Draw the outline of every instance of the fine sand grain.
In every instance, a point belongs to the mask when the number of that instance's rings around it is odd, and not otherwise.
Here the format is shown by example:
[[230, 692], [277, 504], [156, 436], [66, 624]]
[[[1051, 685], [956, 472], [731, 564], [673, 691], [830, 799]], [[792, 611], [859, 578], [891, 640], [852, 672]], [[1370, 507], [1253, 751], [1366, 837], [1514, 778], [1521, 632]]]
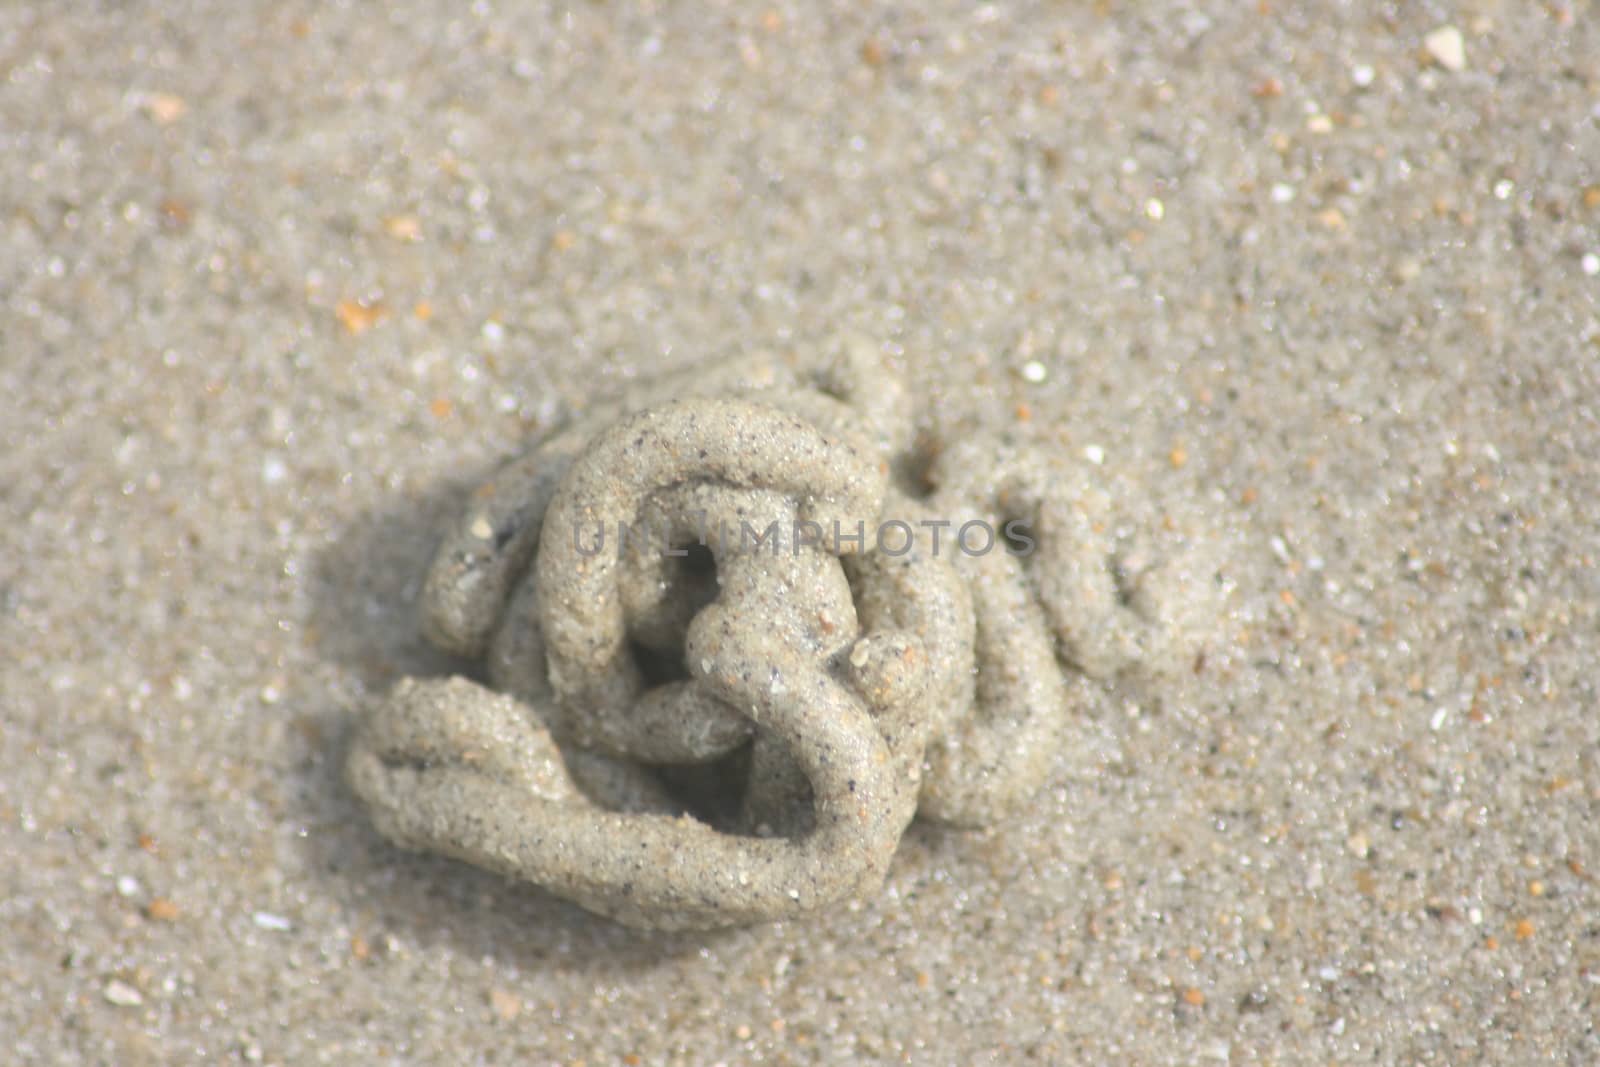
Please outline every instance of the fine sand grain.
[[[1600, 1061], [1600, 706], [1594, 675], [1600, 616], [1600, 11], [1592, 4], [1229, 4], [731, 5], [145, 2], [0, 6], [0, 857], [0, 1060], [30, 1063], [679, 1063], [1582, 1064]], [[1137, 557], [1128, 530], [1202, 530], [1230, 592], [1216, 616], [1178, 620], [1194, 642], [1155, 675], [1113, 669], [1144, 637], [1057, 620], [1098, 676], [1042, 790], [1014, 821], [976, 832], [913, 822], [879, 891], [853, 908], [720, 934], [642, 934], [463, 863], [400, 852], [381, 838], [340, 775], [353, 723], [400, 678], [462, 671], [423, 639], [416, 605], [433, 548], [470, 487], [529, 444], [655, 374], [740, 355], [785, 360], [867, 343], [905, 376], [922, 444], [1001, 432], [1050, 441], [1104, 506], [1093, 533]]]

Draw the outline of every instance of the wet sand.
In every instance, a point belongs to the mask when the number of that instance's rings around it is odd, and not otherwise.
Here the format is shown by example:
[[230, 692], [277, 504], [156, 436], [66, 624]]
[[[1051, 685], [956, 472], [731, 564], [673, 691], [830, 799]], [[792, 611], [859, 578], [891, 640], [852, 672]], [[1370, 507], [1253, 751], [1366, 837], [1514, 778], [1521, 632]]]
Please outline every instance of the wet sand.
[[[0, 806], [1, 1032], [20, 1063], [675, 1062], [1583, 1063], [1600, 1058], [1590, 1019], [1600, 987], [1600, 760], [1594, 654], [1600, 631], [1600, 15], [1592, 7], [1219, 5], [908, 7], [875, 11], [400, 4], [389, 9], [305, 4], [9, 5], [0, 20], [0, 502]], [[1082, 738], [1023, 817], [982, 833], [913, 824], [877, 897], [839, 914], [713, 935], [643, 935], [472, 867], [397, 851], [376, 834], [339, 775], [352, 723], [398, 678], [461, 669], [421, 639], [415, 601], [438, 532], [494, 464], [647, 375], [741, 353], [805, 354], [863, 336], [888, 349], [912, 383], [923, 442], [1018, 426], [1078, 458], [1127, 510], [1214, 524], [1232, 595], [1185, 671], [1105, 688], [1082, 707]]]

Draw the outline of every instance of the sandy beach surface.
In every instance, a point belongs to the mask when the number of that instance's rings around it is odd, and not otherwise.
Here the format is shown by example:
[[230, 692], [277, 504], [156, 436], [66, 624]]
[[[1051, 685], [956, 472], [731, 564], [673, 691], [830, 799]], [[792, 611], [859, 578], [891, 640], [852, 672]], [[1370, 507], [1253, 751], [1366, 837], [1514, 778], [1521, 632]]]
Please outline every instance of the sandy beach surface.
[[[1600, 7], [1571, 2], [809, 5], [291, 3], [7, 3], [0, 11], [0, 1059], [18, 1063], [674, 1063], [1583, 1064], [1600, 1062], [1600, 717], [1594, 672], [1600, 613]], [[711, 935], [636, 934], [528, 887], [384, 843], [339, 775], [352, 722], [399, 677], [458, 669], [420, 639], [413, 604], [440, 523], [495, 462], [644, 375], [745, 352], [809, 354], [854, 337], [884, 348], [913, 382], [926, 441], [1021, 425], [1091, 467], [1127, 509], [1212, 526], [1230, 591], [1187, 670], [1107, 690], [1080, 710], [1080, 736], [1024, 816], [983, 833], [913, 826], [876, 898], [817, 919]]]

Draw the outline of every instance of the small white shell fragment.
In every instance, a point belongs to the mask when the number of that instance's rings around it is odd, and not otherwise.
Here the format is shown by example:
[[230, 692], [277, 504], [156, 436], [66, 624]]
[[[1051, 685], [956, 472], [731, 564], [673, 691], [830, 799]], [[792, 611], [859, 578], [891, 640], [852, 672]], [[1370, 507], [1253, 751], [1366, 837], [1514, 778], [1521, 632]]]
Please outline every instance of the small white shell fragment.
[[113, 979], [105, 985], [102, 994], [105, 1000], [112, 1005], [120, 1007], [129, 1007], [140, 1006], [143, 1002], [143, 998], [139, 990], [127, 983], [118, 979]]
[[1452, 25], [1443, 25], [1427, 34], [1424, 39], [1424, 46], [1428, 54], [1440, 67], [1452, 72], [1462, 71], [1466, 65], [1466, 57], [1463, 37], [1459, 29]]

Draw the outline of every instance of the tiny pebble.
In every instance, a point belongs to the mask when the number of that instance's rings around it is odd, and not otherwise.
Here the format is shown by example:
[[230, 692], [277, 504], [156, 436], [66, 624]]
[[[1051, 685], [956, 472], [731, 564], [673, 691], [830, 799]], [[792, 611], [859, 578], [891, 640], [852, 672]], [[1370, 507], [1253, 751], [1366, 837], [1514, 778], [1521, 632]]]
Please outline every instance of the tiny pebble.
[[1600, 255], [1592, 252], [1583, 255], [1580, 262], [1581, 268], [1584, 274], [1591, 277], [1600, 275]]
[[1083, 451], [1084, 457], [1090, 462], [1096, 465], [1102, 465], [1106, 457], [1105, 451], [1101, 446], [1095, 445], [1088, 445]]
[[1371, 85], [1375, 78], [1375, 71], [1372, 66], [1365, 64], [1357, 64], [1351, 68], [1351, 80], [1357, 87], [1365, 88]]
[[412, 242], [421, 240], [421, 222], [415, 215], [399, 215], [390, 217], [384, 220], [384, 228], [388, 235], [397, 240]]
[[116, 888], [119, 895], [125, 898], [130, 898], [138, 895], [141, 891], [141, 886], [138, 880], [132, 876], [122, 875], [116, 881]]
[[129, 1007], [141, 1005], [143, 1001], [142, 994], [135, 988], [122, 980], [113, 979], [104, 987], [103, 994], [104, 999], [110, 1004], [121, 1007]]
[[1040, 361], [1030, 360], [1021, 367], [1021, 376], [1028, 382], [1037, 384], [1044, 381], [1047, 376], [1047, 369]]
[[263, 459], [261, 474], [263, 482], [270, 485], [280, 483], [286, 478], [288, 471], [285, 462], [278, 456], [270, 454]]
[[168, 898], [158, 897], [150, 901], [145, 910], [146, 917], [154, 921], [165, 922], [171, 922], [176, 920], [180, 913], [178, 906]]
[[1145, 213], [1147, 217], [1154, 221], [1160, 221], [1164, 216], [1164, 204], [1159, 198], [1151, 198], [1146, 201], [1145, 208]]
[[491, 1008], [497, 1017], [506, 1022], [514, 1021], [521, 1014], [522, 1004], [520, 998], [513, 993], [499, 988], [493, 988], [488, 995]]
[[159, 92], [147, 95], [144, 101], [144, 108], [149, 116], [159, 125], [164, 126], [171, 125], [184, 117], [188, 109], [188, 105], [185, 99], [174, 94]]
[[386, 308], [381, 304], [368, 304], [360, 301], [342, 300], [335, 306], [335, 316], [349, 335], [356, 336], [362, 334], [379, 323], [386, 316]]
[[1296, 197], [1296, 191], [1294, 187], [1286, 183], [1275, 183], [1271, 188], [1270, 195], [1273, 203], [1284, 204], [1292, 202]]
[[260, 929], [277, 932], [286, 932], [292, 929], [292, 923], [288, 918], [275, 914], [263, 911], [258, 911], [252, 914], [252, 922]]
[[1401, 258], [1394, 266], [1393, 273], [1395, 280], [1402, 283], [1410, 282], [1420, 275], [1423, 265], [1415, 258], [1410, 256]]
[[1463, 37], [1459, 29], [1452, 25], [1444, 25], [1427, 34], [1424, 40], [1424, 46], [1430, 57], [1441, 67], [1452, 72], [1459, 72], [1466, 67], [1466, 57]]

